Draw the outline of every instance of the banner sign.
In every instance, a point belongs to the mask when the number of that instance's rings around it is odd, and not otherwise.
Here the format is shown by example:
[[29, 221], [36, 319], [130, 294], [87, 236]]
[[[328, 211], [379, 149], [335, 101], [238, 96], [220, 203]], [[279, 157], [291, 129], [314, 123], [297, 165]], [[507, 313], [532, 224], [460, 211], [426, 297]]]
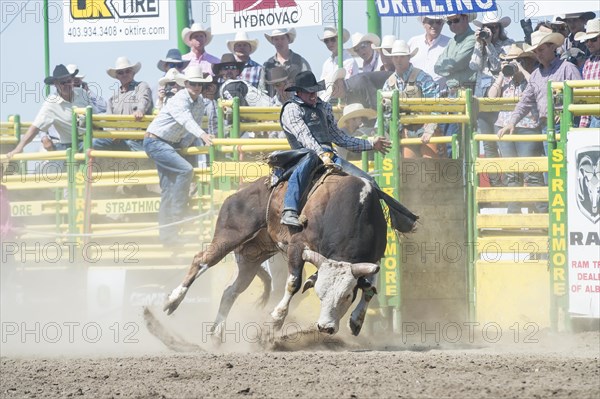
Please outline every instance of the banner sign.
[[474, 13], [492, 11], [497, 10], [496, 0], [375, 0], [378, 10], [379, 16], [407, 16], [430, 15], [448, 15]]
[[322, 24], [321, 0], [226, 0], [217, 2], [208, 2], [209, 8], [204, 11], [211, 16], [211, 28], [213, 34], [222, 34], [235, 33], [241, 31], [251, 31], [272, 30], [278, 28], [292, 28], [308, 26], [318, 26]]
[[600, 166], [600, 129], [569, 133], [567, 153], [567, 165], [568, 180], [567, 184], [568, 200], [567, 205], [568, 217], [568, 249], [569, 313], [596, 318], [600, 318]]
[[64, 5], [64, 43], [96, 42], [139, 41], [146, 40], [169, 40], [169, 0], [65, 0]]

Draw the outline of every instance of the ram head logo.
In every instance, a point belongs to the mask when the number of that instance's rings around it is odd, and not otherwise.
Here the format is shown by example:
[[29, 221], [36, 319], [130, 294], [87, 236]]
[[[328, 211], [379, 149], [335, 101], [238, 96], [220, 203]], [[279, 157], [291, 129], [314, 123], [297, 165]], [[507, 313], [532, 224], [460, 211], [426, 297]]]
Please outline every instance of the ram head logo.
[[577, 204], [581, 213], [593, 223], [597, 223], [600, 219], [600, 146], [584, 148], [576, 152], [577, 166]]

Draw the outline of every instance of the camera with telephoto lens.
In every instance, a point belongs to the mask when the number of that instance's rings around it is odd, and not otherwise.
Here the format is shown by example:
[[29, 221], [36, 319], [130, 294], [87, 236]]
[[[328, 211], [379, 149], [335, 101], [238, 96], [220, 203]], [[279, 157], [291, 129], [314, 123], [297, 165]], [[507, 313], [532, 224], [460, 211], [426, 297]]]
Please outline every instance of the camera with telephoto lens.
[[518, 67], [514, 61], [502, 67], [502, 71], [503, 75], [509, 77], [514, 76], [514, 75], [518, 69]]
[[479, 38], [483, 40], [487, 39], [490, 35], [488, 31], [483, 29], [481, 29], [479, 33]]
[[165, 90], [165, 94], [166, 98], [170, 98], [174, 96], [175, 94], [176, 93], [172, 90], [175, 88], [176, 84], [177, 83], [167, 83], [164, 90]]

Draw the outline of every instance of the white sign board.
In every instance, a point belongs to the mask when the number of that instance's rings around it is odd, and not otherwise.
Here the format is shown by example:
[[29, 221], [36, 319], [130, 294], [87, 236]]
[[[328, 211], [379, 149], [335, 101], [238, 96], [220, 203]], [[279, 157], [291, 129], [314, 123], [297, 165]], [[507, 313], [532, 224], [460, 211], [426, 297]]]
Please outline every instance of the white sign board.
[[64, 42], [68, 43], [87, 42], [107, 42], [153, 40], [169, 40], [169, 0], [64, 0]]
[[321, 0], [224, 0], [222, 1], [210, 1], [207, 5], [205, 12], [211, 16], [211, 28], [213, 34], [222, 34], [235, 33], [241, 31], [253, 31], [272, 30], [278, 28], [292, 28], [310, 26], [317, 26], [322, 24], [322, 10]]
[[561, 1], [535, 0], [524, 0], [524, 6], [525, 18], [551, 17], [555, 15], [591, 11], [596, 12], [600, 7], [600, 3], [596, 0]]
[[569, 132], [567, 150], [567, 186], [568, 218], [569, 309], [571, 313], [588, 317], [600, 318], [600, 143], [600, 129], [591, 129], [587, 132]]

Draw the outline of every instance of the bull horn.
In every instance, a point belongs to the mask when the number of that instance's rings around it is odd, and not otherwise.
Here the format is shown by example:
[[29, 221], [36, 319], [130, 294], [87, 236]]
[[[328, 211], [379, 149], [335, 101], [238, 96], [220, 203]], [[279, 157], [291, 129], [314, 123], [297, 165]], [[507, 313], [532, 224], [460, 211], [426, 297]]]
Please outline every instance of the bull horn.
[[307, 261], [313, 264], [318, 268], [322, 265], [321, 264], [327, 261], [327, 258], [316, 252], [309, 249], [304, 249], [302, 256], [303, 260]]
[[319, 274], [315, 273], [314, 274], [307, 278], [308, 279], [304, 282], [303, 287], [302, 293], [306, 292], [308, 289], [313, 288], [315, 284]]
[[380, 269], [379, 265], [372, 263], [356, 263], [351, 265], [351, 270], [353, 275], [358, 278], [359, 277], [377, 273]]

